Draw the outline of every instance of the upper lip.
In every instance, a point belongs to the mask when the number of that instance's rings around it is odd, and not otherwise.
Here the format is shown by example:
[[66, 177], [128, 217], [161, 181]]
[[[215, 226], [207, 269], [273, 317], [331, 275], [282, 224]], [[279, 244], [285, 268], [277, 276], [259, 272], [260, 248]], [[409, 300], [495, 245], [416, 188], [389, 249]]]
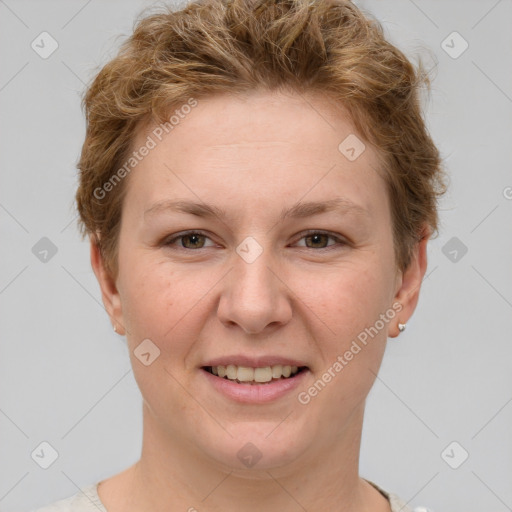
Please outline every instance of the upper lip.
[[307, 366], [303, 361], [275, 355], [264, 355], [257, 357], [250, 357], [246, 355], [232, 355], [230, 356], [224, 356], [215, 358], [208, 361], [201, 366], [206, 367], [211, 367], [232, 365], [256, 368], [279, 365], [288, 366], [306, 367]]

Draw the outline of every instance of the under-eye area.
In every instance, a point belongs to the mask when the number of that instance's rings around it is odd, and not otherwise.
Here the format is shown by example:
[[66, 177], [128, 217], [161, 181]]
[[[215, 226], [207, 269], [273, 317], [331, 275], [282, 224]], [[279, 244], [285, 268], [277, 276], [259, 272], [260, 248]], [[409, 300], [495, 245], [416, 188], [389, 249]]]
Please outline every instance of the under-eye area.
[[201, 368], [205, 371], [215, 376], [242, 384], [268, 384], [272, 382], [287, 379], [291, 379], [295, 377], [299, 374], [308, 370], [308, 367], [304, 366], [300, 367], [287, 365], [277, 365], [253, 368], [254, 367], [238, 366], [230, 364], [231, 365], [206, 366]]

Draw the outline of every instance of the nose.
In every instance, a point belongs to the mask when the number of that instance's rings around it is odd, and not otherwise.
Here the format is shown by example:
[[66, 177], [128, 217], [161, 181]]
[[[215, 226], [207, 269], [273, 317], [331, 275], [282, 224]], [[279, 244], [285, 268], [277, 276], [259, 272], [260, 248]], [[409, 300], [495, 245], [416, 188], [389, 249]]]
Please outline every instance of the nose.
[[265, 251], [253, 262], [249, 263], [234, 253], [234, 268], [227, 274], [222, 291], [218, 307], [218, 316], [222, 323], [231, 328], [236, 325], [243, 329], [247, 334], [258, 334], [288, 323], [292, 317], [291, 291], [279, 276], [272, 259], [267, 255], [269, 251]]

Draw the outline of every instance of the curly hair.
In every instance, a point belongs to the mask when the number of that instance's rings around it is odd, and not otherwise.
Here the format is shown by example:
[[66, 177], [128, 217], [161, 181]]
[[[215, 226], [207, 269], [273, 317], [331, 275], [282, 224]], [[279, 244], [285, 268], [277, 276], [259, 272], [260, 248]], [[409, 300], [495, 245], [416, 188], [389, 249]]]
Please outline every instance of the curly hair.
[[421, 88], [430, 89], [430, 81], [421, 64], [414, 66], [399, 49], [386, 40], [380, 23], [347, 0], [196, 0], [179, 9], [164, 6], [162, 11], [141, 19], [136, 23], [133, 33], [122, 45], [117, 56], [103, 67], [85, 92], [83, 104], [86, 115], [86, 135], [78, 165], [80, 173], [76, 198], [82, 235], [91, 235], [100, 248], [106, 267], [114, 276], [117, 272], [117, 246], [126, 180], [121, 180], [130, 169], [120, 168], [129, 157], [137, 130], [150, 121], [165, 122], [174, 107], [191, 103], [191, 98], [202, 98], [221, 93], [241, 93], [258, 89], [270, 91], [286, 89], [299, 93], [316, 92], [346, 108], [360, 137], [376, 147], [382, 160], [382, 170], [390, 200], [396, 265], [402, 271], [409, 266], [415, 244], [426, 235], [438, 235], [438, 199], [446, 190], [440, 154], [427, 130], [420, 103]]

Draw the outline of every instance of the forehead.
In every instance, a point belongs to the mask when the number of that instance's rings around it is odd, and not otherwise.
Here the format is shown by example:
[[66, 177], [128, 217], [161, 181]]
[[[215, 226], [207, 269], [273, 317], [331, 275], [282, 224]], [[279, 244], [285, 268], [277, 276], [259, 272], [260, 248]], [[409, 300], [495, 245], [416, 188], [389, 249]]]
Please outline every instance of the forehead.
[[[251, 91], [244, 94], [219, 94], [196, 100], [194, 107], [188, 107], [187, 102], [175, 105], [166, 122], [149, 124], [137, 132], [137, 143], [143, 143], [145, 137], [155, 131], [154, 138], [166, 138], [172, 132], [176, 137], [193, 138], [200, 137], [198, 143], [218, 149], [239, 144], [251, 149], [264, 142], [268, 146], [281, 146], [283, 142], [301, 147], [301, 141], [310, 140], [315, 144], [309, 149], [314, 149], [323, 139], [327, 148], [340, 137], [356, 133], [347, 110], [341, 104], [336, 103], [327, 96], [316, 93], [299, 94], [294, 92]], [[325, 136], [329, 134], [334, 137]]]
[[346, 109], [323, 96], [307, 94], [257, 92], [245, 95], [220, 95], [197, 100], [194, 107], [181, 110], [176, 106], [170, 123], [148, 125], [138, 131], [133, 149], [141, 148], [151, 140], [152, 148], [128, 177], [135, 184], [128, 193], [146, 203], [165, 200], [172, 189], [179, 197], [230, 199], [232, 203], [237, 197], [254, 195], [263, 196], [276, 193], [281, 201], [288, 197], [293, 203], [305, 194], [323, 196], [335, 187], [343, 196], [345, 191], [373, 210], [374, 194], [384, 194], [383, 180], [377, 170], [380, 164], [377, 152], [358, 137]]

